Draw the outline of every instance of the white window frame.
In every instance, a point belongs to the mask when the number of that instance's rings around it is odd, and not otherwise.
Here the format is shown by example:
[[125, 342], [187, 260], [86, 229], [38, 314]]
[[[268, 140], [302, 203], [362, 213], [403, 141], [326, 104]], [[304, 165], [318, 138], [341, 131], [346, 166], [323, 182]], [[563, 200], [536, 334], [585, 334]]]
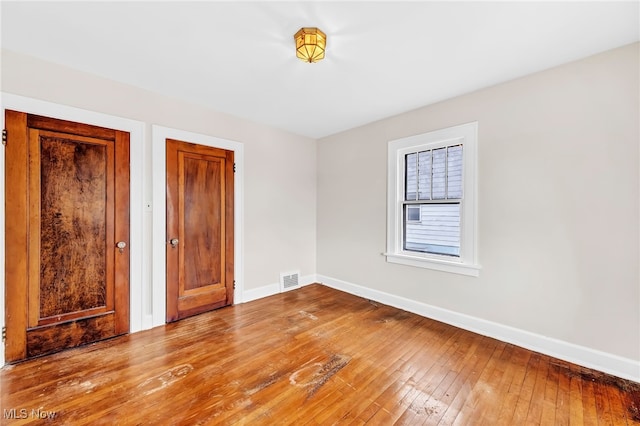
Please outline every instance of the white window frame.
[[[385, 255], [388, 262], [478, 277], [481, 267], [478, 263], [477, 237], [478, 233], [477, 202], [477, 122], [469, 123], [395, 140], [388, 142], [388, 181], [387, 224], [387, 250]], [[457, 144], [463, 144], [463, 198], [461, 202], [461, 226], [460, 257], [455, 257], [404, 250], [403, 240], [404, 236], [403, 227], [403, 204], [405, 193], [405, 154], [448, 146]]]

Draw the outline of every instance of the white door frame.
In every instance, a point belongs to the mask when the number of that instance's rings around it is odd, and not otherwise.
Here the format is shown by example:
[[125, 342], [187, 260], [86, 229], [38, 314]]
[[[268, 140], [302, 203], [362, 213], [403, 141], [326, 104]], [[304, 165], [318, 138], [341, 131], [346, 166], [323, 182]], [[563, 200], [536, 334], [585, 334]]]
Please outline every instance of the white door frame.
[[[5, 110], [7, 109], [65, 120], [89, 124], [129, 132], [130, 136], [130, 284], [130, 332], [140, 331], [143, 327], [144, 322], [143, 317], [145, 311], [143, 294], [144, 290], [143, 271], [143, 206], [144, 202], [143, 189], [145, 159], [144, 150], [145, 125], [141, 122], [110, 115], [21, 96], [2, 92], [0, 95], [2, 108], [0, 122], [4, 130]], [[3, 206], [0, 210], [0, 276], [0, 305], [1, 309], [0, 326], [5, 327], [5, 212]], [[0, 205], [5, 206], [5, 151], [3, 146], [0, 150]], [[0, 366], [5, 363], [4, 344], [0, 344]]]
[[156, 125], [152, 125], [152, 171], [153, 179], [152, 258], [152, 297], [153, 326], [161, 325], [166, 323], [166, 179], [166, 139], [173, 139], [233, 151], [236, 170], [234, 178], [234, 278], [235, 282], [234, 303], [243, 303], [243, 207], [244, 191], [243, 180], [244, 148], [242, 143], [205, 135]]

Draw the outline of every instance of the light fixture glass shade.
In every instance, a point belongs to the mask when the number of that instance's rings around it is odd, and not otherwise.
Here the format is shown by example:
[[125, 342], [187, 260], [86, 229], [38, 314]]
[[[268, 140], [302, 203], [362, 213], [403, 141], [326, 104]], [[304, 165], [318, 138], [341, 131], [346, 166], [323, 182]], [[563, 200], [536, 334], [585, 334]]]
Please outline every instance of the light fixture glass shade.
[[326, 34], [317, 28], [304, 27], [300, 29], [294, 36], [296, 44], [296, 56], [306, 62], [313, 63], [323, 59], [325, 55], [326, 39]]

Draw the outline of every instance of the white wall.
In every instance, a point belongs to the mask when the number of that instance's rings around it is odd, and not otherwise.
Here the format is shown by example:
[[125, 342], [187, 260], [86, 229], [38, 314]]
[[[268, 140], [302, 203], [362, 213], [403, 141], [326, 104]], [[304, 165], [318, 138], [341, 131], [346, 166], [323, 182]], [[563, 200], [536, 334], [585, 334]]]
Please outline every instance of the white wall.
[[[626, 375], [640, 380], [640, 346], [639, 201], [639, 47], [638, 43], [347, 131], [318, 141], [318, 276], [330, 283], [372, 294], [385, 295], [422, 303], [436, 311], [459, 314], [458, 318], [473, 318], [507, 329], [578, 346], [585, 350], [621, 358], [632, 370]], [[387, 263], [381, 253], [385, 250], [387, 141], [473, 121], [479, 121], [479, 258], [482, 269], [478, 278]]]
[[[3, 50], [1, 91], [13, 94], [139, 121], [146, 123], [146, 143], [145, 197], [151, 201], [152, 185], [164, 186], [165, 182], [151, 182], [151, 125], [153, 124], [238, 142], [244, 145], [244, 291], [277, 284], [281, 272], [300, 270], [302, 276], [313, 276], [315, 269], [316, 153], [314, 140], [244, 120], [200, 106], [183, 102], [130, 86], [12, 52]], [[146, 211], [145, 222], [146, 248], [150, 247], [151, 213]], [[145, 267], [149, 272], [151, 255], [149, 251], [145, 256]]]

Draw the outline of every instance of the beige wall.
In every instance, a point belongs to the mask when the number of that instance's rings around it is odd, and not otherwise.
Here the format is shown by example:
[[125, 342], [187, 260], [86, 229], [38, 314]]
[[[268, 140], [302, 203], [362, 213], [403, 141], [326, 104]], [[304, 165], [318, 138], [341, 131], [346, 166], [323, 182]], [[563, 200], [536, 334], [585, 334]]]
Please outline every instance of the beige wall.
[[[315, 246], [316, 174], [315, 141], [217, 112], [204, 107], [179, 101], [136, 88], [4, 50], [2, 54], [2, 75], [1, 88], [4, 92], [145, 122], [147, 126], [147, 158], [150, 163], [151, 124], [204, 134], [243, 143], [245, 159], [244, 176], [245, 195], [244, 200], [244, 263], [245, 291], [279, 282], [279, 273], [299, 269], [302, 276], [315, 274]], [[151, 194], [150, 183], [145, 190]], [[150, 181], [150, 167], [146, 176]], [[151, 259], [148, 252], [144, 260]]]
[[[341, 133], [318, 141], [317, 273], [322, 275], [526, 331], [631, 359], [640, 361], [639, 184], [639, 44], [634, 44]], [[479, 127], [479, 258], [482, 269], [478, 278], [387, 263], [381, 253], [385, 251], [387, 141], [477, 120]]]
[[[335, 135], [315, 141], [91, 75], [3, 50], [1, 91], [146, 122], [146, 152], [150, 153], [151, 123], [243, 142], [245, 152], [245, 222], [244, 255], [245, 290], [257, 289], [277, 282], [281, 272], [299, 268], [302, 275], [320, 274], [376, 290], [634, 360], [640, 360], [640, 235], [638, 48], [635, 44]], [[471, 121], [479, 122], [479, 259], [483, 269], [476, 278], [387, 263], [382, 255], [386, 244], [386, 157], [387, 141]]]

